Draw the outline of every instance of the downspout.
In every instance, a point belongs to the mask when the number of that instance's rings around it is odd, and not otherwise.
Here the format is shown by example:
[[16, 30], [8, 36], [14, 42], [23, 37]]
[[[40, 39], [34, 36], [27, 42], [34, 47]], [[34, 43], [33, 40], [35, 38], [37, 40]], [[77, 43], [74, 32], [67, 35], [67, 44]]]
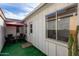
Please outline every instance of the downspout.
[[[56, 42], [58, 38], [57, 30], [58, 26], [58, 21], [57, 14], [57, 10], [56, 13]], [[57, 44], [56, 46], [56, 57], [57, 55]]]

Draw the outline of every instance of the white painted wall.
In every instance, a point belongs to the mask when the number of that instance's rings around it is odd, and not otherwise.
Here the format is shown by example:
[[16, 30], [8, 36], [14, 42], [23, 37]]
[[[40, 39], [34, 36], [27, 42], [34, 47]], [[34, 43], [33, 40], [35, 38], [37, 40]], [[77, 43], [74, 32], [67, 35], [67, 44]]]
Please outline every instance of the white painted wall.
[[[16, 36], [16, 26], [6, 26], [6, 36], [9, 34], [13, 34], [13, 36]], [[22, 33], [23, 31], [23, 27], [19, 27], [20, 32], [18, 33]]]
[[[45, 15], [49, 14], [57, 10], [65, 7], [70, 5], [72, 4], [66, 3], [61, 3], [55, 4], [49, 3], [51, 4], [48, 4], [44, 6], [37, 11], [33, 14], [28, 17], [24, 23], [27, 24], [27, 39], [25, 40], [28, 40], [30, 42], [36, 47], [40, 50], [47, 55], [52, 56], [57, 55], [58, 56], [63, 55], [61, 56], [65, 55], [64, 56], [68, 55], [68, 52], [67, 43], [56, 41], [55, 41], [52, 39], [50, 39], [46, 38], [46, 24], [45, 19], [46, 21], [45, 16]], [[31, 39], [30, 40], [29, 29], [29, 23], [32, 22], [33, 24], [33, 31]]]
[[13, 36], [16, 36], [16, 27], [14, 26], [6, 26], [6, 35], [9, 34], [13, 34]]
[[0, 16], [0, 53], [2, 49], [5, 41], [4, 36], [4, 21]]

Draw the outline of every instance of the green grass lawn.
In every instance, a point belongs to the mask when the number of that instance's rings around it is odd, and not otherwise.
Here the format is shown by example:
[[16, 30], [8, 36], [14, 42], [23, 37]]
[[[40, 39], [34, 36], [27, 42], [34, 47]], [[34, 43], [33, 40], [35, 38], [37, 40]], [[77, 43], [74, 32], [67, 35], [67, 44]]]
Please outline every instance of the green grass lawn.
[[17, 42], [15, 43], [5, 44], [5, 45], [1, 53], [5, 56], [44, 56], [46, 55], [33, 46], [31, 46], [27, 48], [23, 48], [22, 49], [21, 44], [25, 42]]

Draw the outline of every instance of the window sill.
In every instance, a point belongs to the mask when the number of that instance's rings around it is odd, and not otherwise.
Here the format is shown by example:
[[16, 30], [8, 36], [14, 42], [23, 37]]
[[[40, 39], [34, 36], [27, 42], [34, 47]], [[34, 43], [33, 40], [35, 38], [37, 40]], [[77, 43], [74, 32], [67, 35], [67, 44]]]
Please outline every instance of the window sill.
[[54, 43], [54, 44], [63, 46], [64, 47], [68, 48], [68, 46], [66, 42], [59, 41], [54, 39], [47, 38], [46, 41], [51, 42], [49, 43]]

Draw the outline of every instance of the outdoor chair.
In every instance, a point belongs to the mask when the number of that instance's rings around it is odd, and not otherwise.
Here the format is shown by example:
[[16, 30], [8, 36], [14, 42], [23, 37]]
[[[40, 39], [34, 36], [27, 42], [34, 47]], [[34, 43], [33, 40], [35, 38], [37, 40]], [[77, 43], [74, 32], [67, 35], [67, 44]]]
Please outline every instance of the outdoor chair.
[[13, 34], [8, 34], [6, 38], [5, 38], [7, 43], [13, 43], [15, 39], [14, 40]]
[[21, 33], [19, 37], [20, 42], [21, 41], [25, 41], [25, 36], [26, 38], [25, 34]]

